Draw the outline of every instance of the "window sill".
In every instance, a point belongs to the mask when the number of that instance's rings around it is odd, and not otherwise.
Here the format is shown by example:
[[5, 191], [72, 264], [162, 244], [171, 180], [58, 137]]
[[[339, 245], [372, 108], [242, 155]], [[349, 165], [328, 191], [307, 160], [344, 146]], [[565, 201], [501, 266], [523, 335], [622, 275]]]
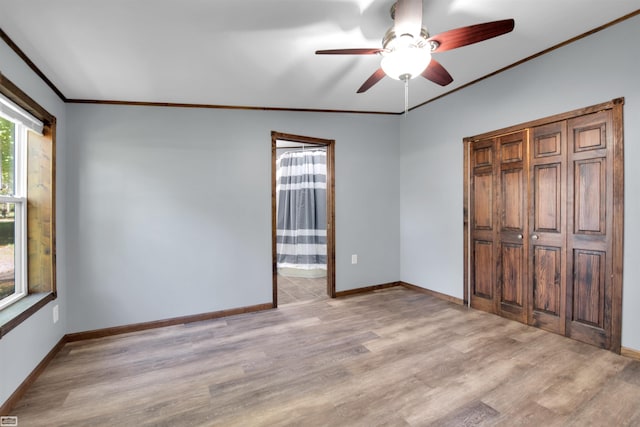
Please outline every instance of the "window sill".
[[44, 293], [40, 293], [30, 294], [0, 311], [0, 339], [10, 331], [35, 313], [49, 302], [57, 298], [54, 292], [46, 292]]

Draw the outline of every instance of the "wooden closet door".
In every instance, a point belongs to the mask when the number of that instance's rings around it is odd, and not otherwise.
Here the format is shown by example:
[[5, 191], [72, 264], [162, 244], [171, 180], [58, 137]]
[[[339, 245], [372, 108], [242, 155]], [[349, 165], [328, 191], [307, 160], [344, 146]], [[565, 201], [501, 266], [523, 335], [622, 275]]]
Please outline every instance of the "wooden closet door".
[[612, 115], [610, 109], [568, 120], [569, 176], [568, 192], [571, 209], [568, 218], [568, 262], [567, 269], [568, 283], [566, 309], [567, 313], [567, 335], [572, 338], [606, 348], [611, 348], [612, 308], [612, 288], [613, 266], [612, 252], [613, 216], [613, 162]]
[[498, 311], [501, 316], [525, 323], [527, 322], [527, 294], [526, 290], [527, 268], [527, 255], [528, 251], [526, 234], [528, 228], [527, 207], [527, 181], [526, 156], [528, 149], [527, 130], [498, 137], [497, 142], [500, 165], [498, 179], [498, 227], [496, 275], [497, 279], [496, 288], [499, 302]]
[[566, 260], [566, 205], [567, 198], [566, 189], [567, 171], [566, 122], [563, 121], [533, 128], [529, 164], [529, 218], [530, 228], [528, 233], [529, 253], [529, 273], [527, 289], [529, 294], [528, 323], [546, 330], [561, 334], [565, 334]]
[[470, 209], [471, 215], [469, 227], [471, 236], [470, 243], [470, 263], [471, 267], [470, 284], [470, 302], [472, 307], [492, 313], [497, 313], [495, 283], [496, 247], [495, 243], [497, 231], [495, 217], [496, 206], [495, 187], [495, 170], [497, 165], [495, 159], [495, 139], [490, 139], [476, 142], [472, 146], [470, 157], [471, 168], [470, 191]]
[[464, 204], [465, 302], [469, 298], [471, 306], [617, 352], [621, 351], [624, 208], [624, 184], [623, 97], [608, 102], [468, 138], [465, 138], [465, 200]]

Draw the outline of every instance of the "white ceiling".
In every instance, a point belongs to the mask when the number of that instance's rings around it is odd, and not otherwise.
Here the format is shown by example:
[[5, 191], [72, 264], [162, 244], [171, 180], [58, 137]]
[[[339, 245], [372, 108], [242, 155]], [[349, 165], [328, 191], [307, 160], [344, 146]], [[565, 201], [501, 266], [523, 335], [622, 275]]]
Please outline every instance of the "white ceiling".
[[[394, 0], [234, 0], [1, 0], [0, 27], [68, 99], [106, 100], [278, 108], [394, 112], [403, 111], [404, 94], [403, 83], [386, 78], [362, 95], [355, 91], [379, 66], [380, 56], [330, 56], [313, 54], [317, 49], [381, 47], [381, 38], [392, 23], [389, 10]], [[418, 105], [477, 79], [640, 9], [640, 0], [424, 0], [424, 23], [432, 35], [454, 28], [495, 20], [515, 18], [514, 32], [487, 41], [433, 55], [453, 76], [455, 82], [443, 88], [423, 78], [410, 81], [409, 106]]]

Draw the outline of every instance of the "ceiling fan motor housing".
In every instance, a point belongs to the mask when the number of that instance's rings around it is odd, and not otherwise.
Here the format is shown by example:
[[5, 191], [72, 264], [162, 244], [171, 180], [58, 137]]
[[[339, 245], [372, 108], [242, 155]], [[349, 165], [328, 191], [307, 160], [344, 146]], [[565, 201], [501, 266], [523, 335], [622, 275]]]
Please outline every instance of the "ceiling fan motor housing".
[[388, 29], [383, 38], [382, 41], [383, 48], [390, 51], [396, 48], [396, 43], [398, 39], [405, 37], [409, 37], [413, 40], [412, 47], [422, 48], [430, 44], [430, 50], [433, 51], [437, 46], [437, 42], [433, 41], [426, 41], [430, 36], [426, 28], [422, 27], [419, 39], [416, 39], [410, 34], [405, 34], [397, 35], [393, 27]]

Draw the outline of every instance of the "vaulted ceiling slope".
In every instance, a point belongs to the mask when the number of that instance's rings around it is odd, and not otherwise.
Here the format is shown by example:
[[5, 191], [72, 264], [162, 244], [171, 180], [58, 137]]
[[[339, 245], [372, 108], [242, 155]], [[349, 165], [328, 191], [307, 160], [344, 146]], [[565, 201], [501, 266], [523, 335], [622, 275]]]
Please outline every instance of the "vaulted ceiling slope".
[[[356, 90], [379, 65], [380, 56], [315, 55], [315, 50], [360, 47], [379, 48], [385, 31], [394, 24], [388, 11], [395, 0], [243, 0], [239, 1], [201, 0], [59, 0], [2, 0], [0, 28], [67, 99], [219, 105], [223, 106], [397, 113], [404, 109], [404, 88], [401, 82], [386, 78], [364, 94], [356, 94]], [[528, 1], [498, 0], [424, 0], [423, 21], [432, 35], [463, 26], [510, 18], [516, 19], [514, 32], [476, 44], [433, 55], [453, 76], [454, 82], [443, 88], [425, 79], [411, 80], [409, 86], [409, 107], [419, 105], [532, 56], [639, 11], [640, 0], [550, 0]]]

